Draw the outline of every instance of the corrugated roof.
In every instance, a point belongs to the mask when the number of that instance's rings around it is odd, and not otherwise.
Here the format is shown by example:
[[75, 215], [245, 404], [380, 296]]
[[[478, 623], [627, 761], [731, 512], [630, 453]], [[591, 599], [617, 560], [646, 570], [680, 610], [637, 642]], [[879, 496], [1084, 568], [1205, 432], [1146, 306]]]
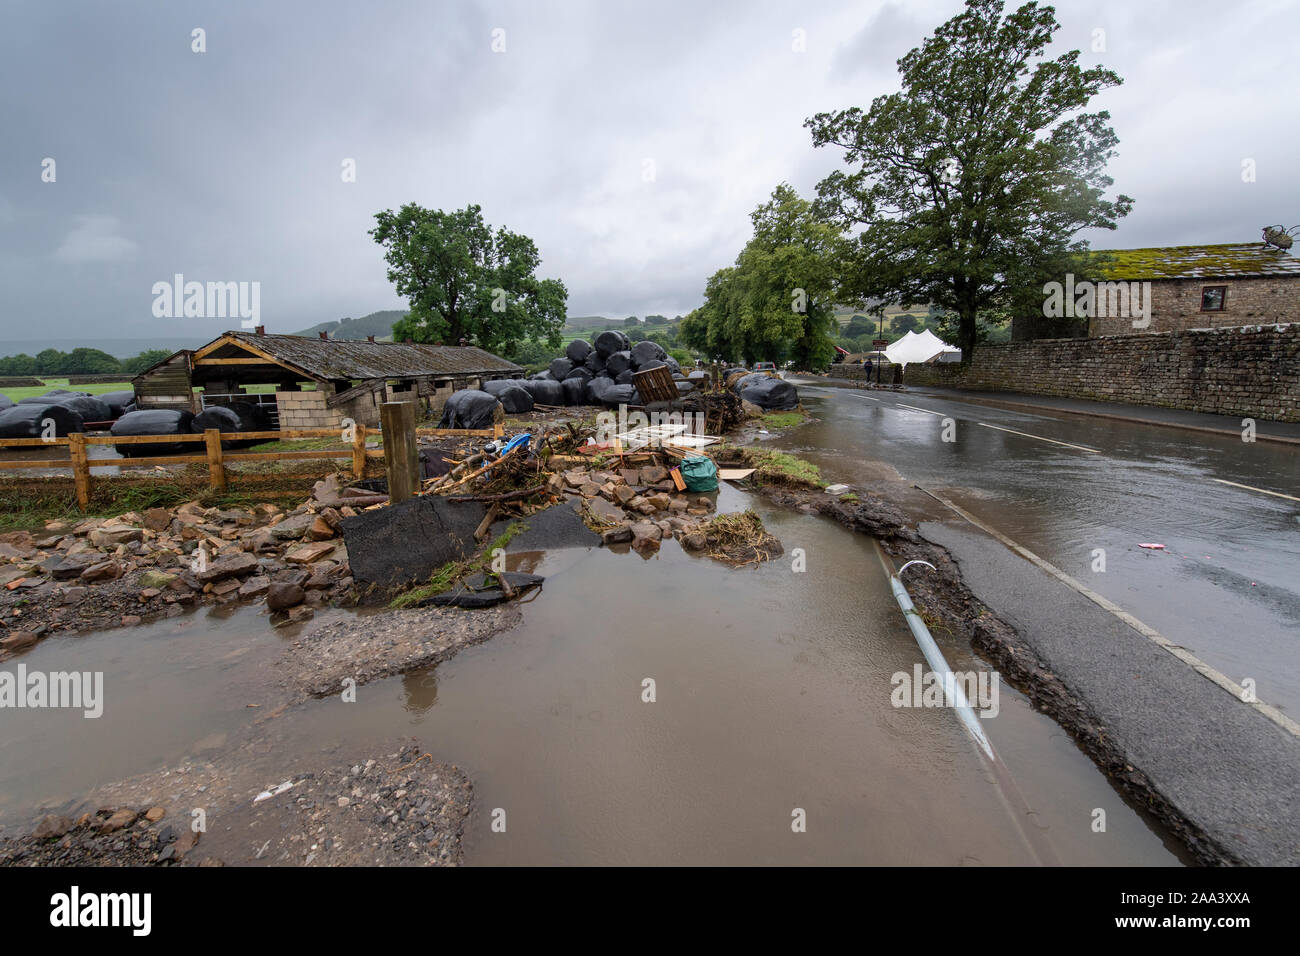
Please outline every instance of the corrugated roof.
[[[453, 375], [510, 372], [523, 372], [519, 366], [477, 347], [434, 346], [426, 344], [337, 340], [273, 334], [260, 335], [244, 331], [232, 331], [224, 334], [319, 378], [357, 380], [445, 374]], [[222, 357], [223, 349], [210, 353], [215, 357]]]
[[1279, 275], [1300, 275], [1300, 260], [1288, 252], [1256, 243], [1246, 243], [1097, 251], [1113, 260], [1105, 270], [1107, 280], [1214, 279], [1246, 278]]

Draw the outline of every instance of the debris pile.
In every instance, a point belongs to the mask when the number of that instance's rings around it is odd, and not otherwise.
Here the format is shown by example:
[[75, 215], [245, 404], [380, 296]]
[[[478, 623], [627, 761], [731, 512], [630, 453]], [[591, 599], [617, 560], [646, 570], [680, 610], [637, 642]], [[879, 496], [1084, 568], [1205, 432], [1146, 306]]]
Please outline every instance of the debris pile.
[[262, 599], [278, 624], [309, 620], [314, 608], [351, 599], [353, 584], [347, 550], [340, 537], [341, 522], [361, 509], [387, 503], [388, 497], [342, 486], [337, 475], [316, 483], [312, 498], [289, 512], [269, 503], [247, 508], [214, 508], [192, 500], [174, 509], [156, 508], [105, 518], [46, 522], [41, 532], [15, 531], [0, 535], [0, 631], [0, 659], [24, 650], [50, 634], [137, 624], [175, 615], [201, 604], [220, 604]]

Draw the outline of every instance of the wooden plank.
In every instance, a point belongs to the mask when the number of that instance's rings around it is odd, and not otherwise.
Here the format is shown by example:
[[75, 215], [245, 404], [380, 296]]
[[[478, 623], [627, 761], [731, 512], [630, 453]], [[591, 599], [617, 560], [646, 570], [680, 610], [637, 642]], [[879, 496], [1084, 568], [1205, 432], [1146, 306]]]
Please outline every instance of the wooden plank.
[[174, 434], [168, 435], [112, 436], [87, 436], [85, 442], [89, 445], [117, 445], [170, 443], [181, 442], [203, 442], [205, 437], [201, 434]]
[[195, 366], [248, 365], [265, 365], [269, 363], [266, 360], [254, 357], [255, 358], [201, 358], [194, 361]]
[[91, 478], [86, 454], [85, 435], [81, 433], [71, 433], [69, 437], [70, 462], [72, 468], [76, 495], [79, 507], [84, 511], [89, 505], [91, 489]]
[[415, 429], [415, 405], [407, 402], [385, 402], [380, 407], [390, 504], [396, 505], [411, 498], [420, 485], [419, 478], [418, 446]]
[[753, 474], [756, 469], [750, 468], [719, 468], [717, 478], [724, 480], [735, 481], [742, 480]]
[[353, 453], [351, 447], [344, 447], [337, 449], [248, 453], [229, 453], [224, 456], [227, 462], [242, 461], [258, 461], [326, 459], [350, 458]]
[[354, 431], [352, 449], [352, 469], [354, 478], [359, 479], [364, 477], [366, 465], [366, 450], [365, 446], [366, 436], [366, 426], [362, 424], [353, 425]]
[[38, 438], [20, 438], [0, 439], [0, 447], [41, 447], [62, 446], [70, 444], [68, 437], [50, 439]]
[[416, 428], [416, 435], [420, 437], [501, 437], [503, 427], [499, 425], [492, 429], [455, 429], [433, 428]]
[[70, 459], [59, 458], [51, 460], [44, 460], [28, 459], [0, 461], [0, 470], [45, 469], [60, 469], [69, 467], [71, 463]]
[[206, 453], [210, 477], [210, 486], [214, 491], [223, 492], [227, 491], [227, 478], [222, 459], [221, 429], [211, 428], [204, 431], [204, 435], [206, 446]]
[[152, 466], [182, 464], [206, 464], [208, 460], [206, 453], [199, 455], [182, 455], [130, 458], [106, 459], [93, 459], [88, 461], [88, 467], [92, 469], [115, 466], [124, 468], [136, 466]]

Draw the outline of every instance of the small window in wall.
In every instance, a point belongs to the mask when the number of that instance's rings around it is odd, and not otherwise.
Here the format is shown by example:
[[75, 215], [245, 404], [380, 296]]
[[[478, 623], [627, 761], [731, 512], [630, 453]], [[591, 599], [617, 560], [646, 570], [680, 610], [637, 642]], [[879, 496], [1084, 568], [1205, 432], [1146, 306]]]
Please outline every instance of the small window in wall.
[[1206, 286], [1202, 288], [1201, 312], [1224, 311], [1226, 304], [1227, 286], [1219, 286]]

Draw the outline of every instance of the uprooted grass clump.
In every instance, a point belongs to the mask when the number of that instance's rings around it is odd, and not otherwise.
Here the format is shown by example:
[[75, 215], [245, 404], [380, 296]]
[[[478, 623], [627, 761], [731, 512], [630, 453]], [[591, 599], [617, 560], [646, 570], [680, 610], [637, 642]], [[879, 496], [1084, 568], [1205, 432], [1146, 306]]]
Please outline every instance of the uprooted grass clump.
[[788, 411], [768, 412], [763, 415], [761, 423], [769, 428], [787, 428], [801, 424], [807, 420], [807, 413], [801, 409]]
[[489, 570], [496, 550], [504, 548], [515, 535], [525, 530], [527, 526], [522, 522], [512, 522], [498, 537], [471, 557], [446, 563], [434, 571], [427, 583], [403, 592], [392, 599], [389, 605], [391, 609], [405, 608], [449, 590], [457, 582], [475, 572]]
[[763, 448], [723, 446], [713, 454], [718, 464], [726, 466], [752, 467], [756, 470], [751, 479], [760, 485], [776, 485], [795, 488], [824, 488], [828, 483], [822, 478], [819, 468], [815, 464], [786, 453]]
[[743, 512], [718, 515], [707, 522], [699, 529], [705, 534], [708, 557], [740, 567], [761, 562], [783, 553], [783, 545], [765, 529], [759, 516], [750, 509]]

